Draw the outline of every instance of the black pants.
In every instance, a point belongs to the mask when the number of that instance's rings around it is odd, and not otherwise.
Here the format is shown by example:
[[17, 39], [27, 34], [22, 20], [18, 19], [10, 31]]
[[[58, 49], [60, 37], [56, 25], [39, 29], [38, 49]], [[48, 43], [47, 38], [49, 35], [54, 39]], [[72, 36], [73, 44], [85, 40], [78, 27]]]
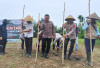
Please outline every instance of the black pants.
[[2, 45], [2, 50], [0, 52], [5, 53], [6, 43], [7, 45], [7, 39], [4, 39], [0, 40], [0, 45]]
[[51, 40], [51, 38], [42, 38], [42, 53], [44, 53], [48, 54], [50, 50]]
[[[57, 40], [57, 46], [59, 47], [60, 40]], [[55, 45], [53, 43], [53, 50], [55, 50]], [[54, 42], [54, 39], [53, 40]]]
[[24, 39], [21, 39], [21, 43], [22, 41], [21, 46], [22, 50], [24, 50]]
[[25, 38], [26, 51], [26, 55], [27, 54], [31, 55], [32, 49], [32, 38]]
[[71, 42], [69, 52], [69, 54], [70, 56], [73, 51], [75, 42], [75, 39], [71, 39], [71, 40], [69, 38], [65, 38], [64, 47], [64, 53], [65, 55], [67, 51], [67, 47], [69, 42], [69, 39]]

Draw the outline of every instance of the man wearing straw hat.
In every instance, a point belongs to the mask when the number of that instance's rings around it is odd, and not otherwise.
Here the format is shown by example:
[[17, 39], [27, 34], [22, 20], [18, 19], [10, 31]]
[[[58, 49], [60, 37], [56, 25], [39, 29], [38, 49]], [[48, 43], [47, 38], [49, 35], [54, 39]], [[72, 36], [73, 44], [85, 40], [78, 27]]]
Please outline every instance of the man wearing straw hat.
[[67, 48], [69, 40], [71, 41], [69, 52], [68, 57], [69, 60], [71, 60], [71, 55], [73, 51], [76, 37], [76, 30], [75, 32], [76, 27], [75, 23], [72, 21], [75, 21], [75, 18], [71, 15], [70, 15], [64, 20], [67, 21], [64, 25], [63, 23], [63, 26], [66, 30], [66, 34], [62, 37], [65, 37], [64, 48], [64, 59], [66, 59], [66, 56]]
[[42, 41], [42, 48], [41, 57], [49, 58], [48, 55], [48, 54], [50, 50], [51, 40], [54, 36], [55, 38], [55, 29], [52, 21], [49, 21], [50, 17], [47, 13], [44, 17], [45, 19], [45, 21], [42, 21], [44, 22], [40, 24], [39, 22], [38, 25], [40, 25], [40, 29], [43, 30]]
[[[98, 26], [96, 22], [96, 20], [100, 20], [100, 18], [96, 15], [98, 14], [94, 13], [87, 17], [89, 20], [87, 20], [89, 21], [85, 23], [83, 27], [83, 30], [85, 30], [85, 37], [84, 35], [85, 39], [85, 45], [87, 58], [88, 64], [89, 65], [91, 66], [91, 49], [90, 46], [91, 48], [90, 43], [90, 25], [89, 25], [91, 22], [91, 32], [92, 46], [92, 51], [93, 51], [95, 43], [95, 42], [97, 35], [100, 39], [100, 35]], [[90, 18], [91, 19], [89, 19], [89, 18]]]
[[[34, 24], [32, 23], [33, 19], [32, 17], [28, 15], [27, 18], [26, 16], [24, 20], [25, 22], [24, 21], [25, 30], [21, 32], [22, 34], [24, 31], [25, 36], [25, 40], [26, 50], [26, 55], [27, 57], [31, 57], [32, 47], [32, 42], [34, 29], [32, 28], [34, 28]], [[26, 22], [26, 25], [25, 23]]]

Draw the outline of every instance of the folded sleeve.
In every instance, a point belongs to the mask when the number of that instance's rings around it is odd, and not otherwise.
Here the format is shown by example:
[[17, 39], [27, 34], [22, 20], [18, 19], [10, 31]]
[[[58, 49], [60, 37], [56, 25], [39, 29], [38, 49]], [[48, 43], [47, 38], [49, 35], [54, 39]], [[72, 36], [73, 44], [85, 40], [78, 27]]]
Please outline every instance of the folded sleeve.
[[98, 37], [99, 35], [100, 37], [100, 34], [98, 26], [97, 27], [96, 32]]
[[88, 28], [89, 24], [87, 23], [86, 22], [82, 28], [84, 30], [86, 30]]

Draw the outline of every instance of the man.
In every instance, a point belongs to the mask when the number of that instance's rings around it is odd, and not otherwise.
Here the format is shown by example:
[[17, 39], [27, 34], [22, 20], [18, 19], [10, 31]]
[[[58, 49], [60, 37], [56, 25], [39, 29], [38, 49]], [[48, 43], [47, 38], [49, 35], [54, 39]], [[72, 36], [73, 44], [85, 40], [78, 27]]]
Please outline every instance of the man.
[[44, 18], [45, 18], [45, 21], [42, 22], [40, 26], [40, 24], [39, 22], [38, 24], [40, 27], [40, 30], [43, 30], [42, 43], [42, 48], [41, 57], [44, 57], [45, 55], [45, 58], [49, 58], [48, 55], [48, 54], [50, 50], [51, 40], [54, 36], [55, 38], [55, 29], [52, 21], [49, 21], [50, 17], [47, 13]]
[[40, 45], [41, 47], [40, 42], [42, 41], [42, 37], [43, 33], [41, 30], [38, 34], [38, 38], [39, 36], [38, 41], [38, 51], [40, 51]]
[[66, 30], [66, 35], [62, 36], [65, 37], [64, 50], [64, 59], [66, 59], [67, 46], [70, 39], [71, 43], [69, 51], [68, 58], [70, 61], [71, 59], [71, 55], [73, 51], [76, 37], [76, 30], [75, 32], [76, 27], [75, 23], [72, 21], [75, 21], [74, 17], [70, 15], [64, 20], [68, 21], [64, 24], [63, 25], [63, 26]]
[[0, 27], [1, 31], [0, 34], [1, 35], [0, 40], [1, 41], [3, 46], [2, 51], [3, 56], [6, 52], [5, 51], [5, 50], [7, 42], [7, 32], [6, 25], [8, 24], [8, 20], [6, 18], [5, 20], [4, 18], [3, 23]]
[[79, 50], [78, 45], [78, 33], [80, 33], [80, 30], [78, 26], [77, 25], [76, 23], [76, 38], [75, 45], [75, 49], [78, 51]]
[[24, 42], [25, 38], [24, 40], [24, 34], [22, 34], [24, 33], [20, 34], [21, 44], [21, 48], [23, 52], [24, 50]]
[[[56, 45], [57, 48], [57, 52], [56, 54], [57, 56], [59, 52], [59, 48], [60, 50], [62, 45], [63, 39], [64, 38], [60, 35], [62, 34], [56, 33], [56, 37], [53, 43], [53, 45], [54, 49]], [[53, 49], [54, 55], [55, 53]], [[56, 44], [56, 43], [57, 43], [58, 44]]]
[[26, 25], [24, 22], [25, 30], [21, 32], [22, 34], [24, 31], [25, 36], [25, 40], [26, 50], [26, 56], [30, 58], [31, 57], [32, 47], [32, 42], [34, 29], [32, 28], [34, 28], [34, 24], [32, 23], [33, 19], [32, 17], [28, 15], [27, 18], [26, 16], [24, 20], [26, 21]]

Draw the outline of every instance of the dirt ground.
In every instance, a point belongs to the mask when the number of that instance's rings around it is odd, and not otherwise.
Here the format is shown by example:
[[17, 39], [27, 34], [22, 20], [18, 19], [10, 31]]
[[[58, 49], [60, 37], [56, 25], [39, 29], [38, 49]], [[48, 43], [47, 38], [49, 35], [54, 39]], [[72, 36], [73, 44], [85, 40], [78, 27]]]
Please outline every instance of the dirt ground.
[[[9, 53], [3, 56], [0, 56], [0, 68], [90, 68], [87, 64], [86, 59], [85, 48], [83, 43], [80, 43], [79, 46], [79, 51], [76, 51], [74, 48], [74, 52], [72, 54], [72, 59], [70, 62], [67, 58], [65, 61], [65, 63], [63, 66], [61, 63], [61, 50], [60, 53], [57, 55], [59, 56], [55, 56], [52, 52], [52, 47], [49, 55], [50, 58], [48, 59], [46, 59], [42, 57], [40, 57], [40, 53], [39, 51], [38, 57], [38, 61], [36, 64], [35, 59], [35, 45], [33, 45], [33, 49], [32, 58], [28, 58], [25, 56], [25, 52], [23, 52], [20, 50], [18, 50], [18, 43], [8, 43], [7, 45], [6, 52], [7, 52]], [[94, 52], [93, 55], [94, 59], [93, 60], [94, 67], [92, 68], [100, 68], [100, 46], [95, 46]]]

